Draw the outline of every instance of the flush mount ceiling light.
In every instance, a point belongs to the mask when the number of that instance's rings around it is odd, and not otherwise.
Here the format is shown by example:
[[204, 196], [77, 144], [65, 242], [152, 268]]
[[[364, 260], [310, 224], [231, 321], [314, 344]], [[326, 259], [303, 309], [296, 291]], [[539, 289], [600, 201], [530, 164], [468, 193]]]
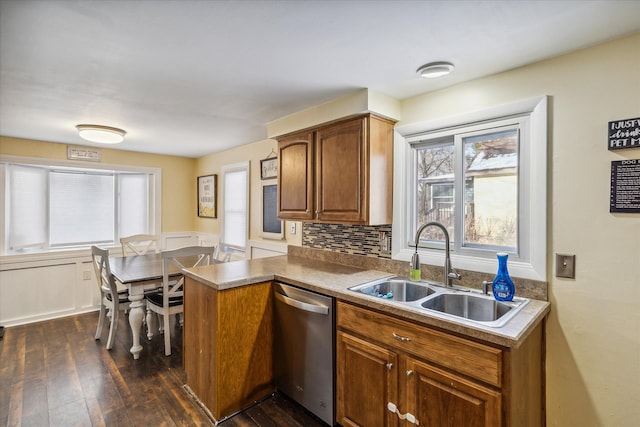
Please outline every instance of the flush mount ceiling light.
[[108, 126], [84, 124], [76, 125], [80, 136], [84, 139], [92, 142], [108, 144], [116, 144], [122, 142], [126, 133], [124, 130]]
[[443, 76], [449, 74], [454, 68], [454, 64], [447, 62], [433, 62], [424, 65], [418, 68], [416, 72], [420, 77], [427, 78], [435, 78]]

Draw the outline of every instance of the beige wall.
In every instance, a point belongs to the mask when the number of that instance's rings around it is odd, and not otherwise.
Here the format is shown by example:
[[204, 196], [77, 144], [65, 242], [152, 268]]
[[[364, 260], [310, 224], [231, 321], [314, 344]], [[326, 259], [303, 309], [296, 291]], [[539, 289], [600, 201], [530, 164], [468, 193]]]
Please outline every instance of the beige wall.
[[[260, 160], [274, 155], [271, 150], [277, 151], [277, 142], [273, 140], [264, 140], [236, 148], [198, 158], [196, 169], [198, 176], [214, 174], [218, 174], [218, 194], [217, 199], [218, 214], [216, 219], [196, 218], [196, 231], [220, 234], [222, 229], [221, 224], [222, 218], [221, 211], [223, 207], [222, 192], [222, 178], [221, 171], [223, 166], [230, 165], [250, 160], [250, 213], [249, 240], [265, 240], [261, 238], [262, 222], [262, 181], [260, 177]], [[300, 223], [296, 223], [296, 235], [290, 235], [289, 228], [285, 223], [285, 237], [288, 244], [301, 245], [302, 238]]]
[[[162, 172], [162, 232], [187, 231], [194, 231], [196, 215], [196, 176], [195, 172], [196, 160], [191, 158], [158, 155], [102, 148], [102, 164], [117, 164], [161, 168]], [[67, 145], [63, 144], [4, 137], [0, 137], [0, 154], [65, 160]]]
[[[547, 276], [552, 310], [547, 323], [547, 425], [552, 427], [581, 426], [640, 426], [640, 214], [609, 214], [610, 161], [640, 158], [640, 148], [612, 152], [607, 150], [607, 123], [614, 120], [638, 117], [640, 112], [640, 33], [629, 37], [515, 70], [403, 101], [401, 125], [450, 116], [541, 95], [550, 95], [549, 119], [548, 196]], [[555, 253], [576, 254], [576, 280], [555, 278]]]

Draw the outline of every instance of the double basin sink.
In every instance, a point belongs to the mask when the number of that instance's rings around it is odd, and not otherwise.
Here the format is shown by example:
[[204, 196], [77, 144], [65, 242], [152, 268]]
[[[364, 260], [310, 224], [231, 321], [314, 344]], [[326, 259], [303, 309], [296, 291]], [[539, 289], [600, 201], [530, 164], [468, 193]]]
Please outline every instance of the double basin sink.
[[352, 287], [349, 290], [372, 296], [383, 301], [393, 301], [402, 305], [419, 309], [438, 316], [469, 321], [491, 327], [499, 327], [503, 326], [528, 303], [528, 299], [515, 297], [509, 302], [497, 301], [493, 297], [466, 289], [458, 288], [446, 288], [437, 283], [422, 281], [417, 282], [408, 280], [405, 278], [398, 277], [389, 279], [385, 279]]

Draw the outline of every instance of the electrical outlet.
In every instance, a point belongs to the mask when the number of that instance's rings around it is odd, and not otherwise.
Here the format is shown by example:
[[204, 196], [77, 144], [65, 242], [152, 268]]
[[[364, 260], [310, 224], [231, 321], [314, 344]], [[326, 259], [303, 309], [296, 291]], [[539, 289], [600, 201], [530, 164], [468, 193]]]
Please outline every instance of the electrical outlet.
[[290, 233], [291, 235], [295, 235], [296, 233], [296, 223], [294, 222], [293, 221], [290, 225]]
[[575, 278], [575, 255], [556, 254], [556, 277], [571, 278]]
[[91, 272], [89, 271], [83, 271], [83, 280], [90, 280], [91, 278]]

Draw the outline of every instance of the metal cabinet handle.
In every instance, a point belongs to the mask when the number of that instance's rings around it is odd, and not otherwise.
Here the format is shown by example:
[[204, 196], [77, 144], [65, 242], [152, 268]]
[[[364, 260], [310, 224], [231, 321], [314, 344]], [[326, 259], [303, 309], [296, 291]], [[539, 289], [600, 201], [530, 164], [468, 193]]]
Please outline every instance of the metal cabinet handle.
[[406, 373], [407, 376], [411, 376], [413, 374], [413, 370], [407, 370]]
[[387, 363], [386, 366], [388, 370], [392, 370], [393, 364], [394, 363]]
[[395, 333], [396, 332], [392, 332], [393, 337], [398, 340], [403, 342], [407, 342], [411, 341], [411, 339], [407, 337], [404, 337]]

